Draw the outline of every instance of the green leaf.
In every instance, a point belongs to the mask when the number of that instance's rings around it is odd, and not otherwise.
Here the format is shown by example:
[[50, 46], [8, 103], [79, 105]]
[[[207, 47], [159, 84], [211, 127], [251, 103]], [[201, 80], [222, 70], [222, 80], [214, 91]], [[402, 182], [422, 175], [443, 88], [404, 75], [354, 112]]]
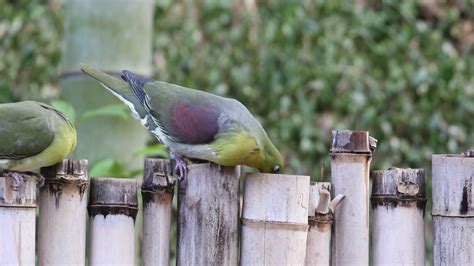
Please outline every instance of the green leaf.
[[130, 177], [129, 173], [126, 169], [120, 162], [110, 159], [106, 159], [97, 162], [93, 164], [89, 172], [89, 176], [98, 176], [115, 177], [126, 178]]
[[73, 106], [68, 102], [61, 100], [52, 100], [50, 103], [51, 106], [63, 113], [73, 122], [77, 121], [76, 120], [76, 114]]
[[94, 110], [91, 110], [84, 113], [82, 115], [79, 120], [82, 121], [102, 116], [112, 116], [119, 117], [123, 119], [129, 119], [130, 116], [126, 106], [122, 104], [110, 104], [112, 105], [107, 105]]
[[169, 154], [166, 148], [163, 144], [153, 144], [155, 145], [148, 146], [144, 148], [136, 150], [133, 154], [134, 158], [135, 157], [139, 156], [150, 157], [169, 158]]

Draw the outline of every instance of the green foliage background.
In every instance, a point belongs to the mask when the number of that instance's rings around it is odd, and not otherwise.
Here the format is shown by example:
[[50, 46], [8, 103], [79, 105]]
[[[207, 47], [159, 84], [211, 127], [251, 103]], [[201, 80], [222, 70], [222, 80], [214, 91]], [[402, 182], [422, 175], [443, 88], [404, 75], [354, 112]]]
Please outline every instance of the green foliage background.
[[[329, 165], [329, 151], [332, 129], [367, 130], [380, 141], [373, 162], [373, 169], [382, 169], [392, 166], [425, 168], [429, 172], [431, 155], [435, 153], [459, 153], [474, 145], [474, 134], [474, 7], [469, 0], [436, 6], [439, 1], [427, 6], [413, 0], [351, 1], [327, 1], [313, 0], [291, 1], [221, 1], [166, 1], [157, 1], [155, 15], [154, 56], [155, 78], [236, 98], [242, 102], [258, 117], [286, 158], [288, 173], [309, 174], [319, 178], [319, 164]], [[24, 99], [50, 100], [59, 97], [56, 83], [60, 58], [63, 22], [61, 5], [56, 1], [0, 0], [0, 102]]]
[[[430, 156], [434, 153], [458, 153], [470, 147], [474, 139], [473, 123], [474, 107], [474, 61], [472, 44], [461, 26], [473, 19], [474, 9], [466, 1], [456, 6], [446, 6], [442, 17], [431, 17], [417, 1], [381, 1], [363, 8], [358, 7], [350, 1], [265, 1], [254, 5], [250, 1], [218, 1], [169, 1], [157, 1], [155, 15], [154, 58], [155, 78], [236, 98], [245, 104], [257, 116], [284, 154], [287, 162], [287, 172], [318, 176], [321, 161], [328, 167], [328, 153], [332, 129], [354, 129], [367, 130], [380, 141], [373, 163], [374, 168], [385, 168], [391, 165], [430, 168]], [[56, 85], [61, 49], [63, 11], [58, 1], [0, 1], [0, 100], [5, 102], [22, 99], [49, 99], [59, 97]]]

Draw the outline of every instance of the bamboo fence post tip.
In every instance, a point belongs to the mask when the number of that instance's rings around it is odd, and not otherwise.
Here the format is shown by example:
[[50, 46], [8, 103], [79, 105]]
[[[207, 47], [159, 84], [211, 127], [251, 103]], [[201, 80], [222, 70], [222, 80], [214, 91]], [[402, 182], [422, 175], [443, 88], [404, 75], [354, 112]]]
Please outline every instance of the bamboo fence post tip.
[[[314, 181], [310, 182], [309, 190], [309, 194], [308, 215], [310, 216], [314, 216], [317, 208], [318, 208], [321, 203], [320, 197], [321, 193], [326, 193], [321, 191], [331, 191], [331, 183], [329, 182], [312, 182]], [[330, 194], [329, 197], [330, 199]], [[329, 198], [328, 201], [330, 200]]]
[[103, 178], [92, 178], [90, 185], [90, 193], [88, 210], [90, 217], [90, 232], [91, 236], [90, 243], [90, 265], [96, 265], [113, 264], [134, 265], [135, 239], [135, 219], [138, 211], [137, 192], [137, 184], [135, 179]]
[[173, 175], [173, 170], [172, 161], [168, 159], [145, 158], [145, 160], [143, 180], [141, 188], [144, 196], [144, 202], [148, 203], [152, 198], [145, 199], [145, 194], [151, 195], [164, 193], [169, 194], [173, 194], [176, 181], [176, 179]]
[[[350, 131], [346, 130], [340, 131], [335, 130], [333, 132], [333, 138], [330, 151], [331, 159], [331, 170], [333, 190], [334, 195], [344, 194], [346, 198], [334, 212], [334, 231], [332, 245], [332, 263], [336, 265], [354, 264], [369, 265], [369, 170], [373, 152], [375, 151], [377, 140], [369, 135], [368, 131]], [[335, 201], [330, 204], [333, 209], [343, 196], [336, 197]], [[359, 247], [354, 250], [354, 246]]]
[[19, 185], [15, 183], [14, 179], [10, 177], [0, 176], [0, 265], [35, 265], [35, 226], [37, 199], [36, 198], [36, 188], [37, 180], [36, 176], [24, 175], [25, 179]]
[[[308, 222], [309, 227], [308, 231], [305, 262], [305, 265], [330, 265], [331, 249], [331, 227], [334, 221], [334, 207], [343, 199], [343, 195], [338, 195], [334, 200], [330, 201], [330, 193], [331, 187], [330, 183], [311, 183], [310, 190], [310, 202]], [[310, 203], [317, 203], [316, 207]], [[319, 193], [313, 193], [317, 191]]]
[[240, 167], [220, 167], [207, 163], [188, 165], [188, 170], [186, 178], [178, 183], [178, 232], [177, 265], [238, 265], [239, 201]]
[[142, 264], [146, 266], [149, 265], [169, 265], [169, 256], [171, 233], [171, 224], [172, 202], [176, 179], [172, 176], [173, 172], [172, 162], [168, 159], [162, 159], [146, 158], [145, 161], [144, 173], [141, 191], [143, 202], [143, 228], [142, 251]]
[[105, 217], [108, 215], [122, 214], [131, 217], [134, 221], [138, 212], [137, 189], [137, 184], [135, 179], [100, 177], [93, 177], [91, 181], [89, 201], [88, 211], [90, 216], [102, 215]]
[[78, 190], [81, 198], [82, 199], [89, 184], [88, 177], [88, 161], [84, 159], [75, 160], [69, 159], [64, 159], [63, 161], [57, 164], [50, 166], [41, 168], [40, 171], [41, 174], [44, 178], [44, 186], [41, 187], [41, 192], [47, 192], [51, 193], [55, 195], [56, 203], [56, 207], [58, 207], [59, 201], [59, 197], [62, 192], [61, 189], [64, 184], [74, 184]]
[[[41, 168], [40, 172], [44, 179], [44, 185], [40, 190], [40, 195], [39, 236], [38, 261], [40, 265], [57, 264], [85, 264], [86, 232], [87, 198], [88, 178], [88, 160], [76, 160], [66, 159], [61, 162], [52, 166]], [[63, 244], [68, 242], [68, 246]]]
[[320, 197], [318, 203], [318, 204], [315, 210], [315, 214], [318, 213], [328, 213], [329, 211], [328, 206], [330, 199], [330, 192], [326, 189], [321, 189], [320, 192]]
[[425, 265], [424, 217], [424, 212], [426, 201], [424, 174], [424, 169], [411, 169], [389, 168], [388, 170], [378, 171], [372, 171], [371, 175], [372, 183], [372, 193], [371, 200], [373, 212], [372, 213], [372, 260], [375, 265], [397, 264], [402, 265]]
[[371, 154], [375, 150], [377, 143], [377, 139], [369, 136], [369, 132], [365, 131], [354, 131], [344, 130], [340, 131], [334, 130], [333, 132], [332, 130], [333, 138], [332, 144], [330, 152], [333, 153], [356, 153]]
[[305, 259], [308, 224], [308, 212], [310, 208], [316, 208], [317, 202], [313, 203], [309, 208], [310, 177], [306, 176], [258, 173], [246, 175], [245, 182], [243, 212], [242, 216], [241, 265], [249, 265], [258, 264], [275, 265], [304, 264]]
[[432, 211], [434, 243], [433, 242], [434, 265], [474, 265], [474, 250], [473, 245], [474, 225], [474, 205], [472, 201], [474, 197], [473, 183], [474, 175], [474, 157], [472, 157], [472, 150], [459, 155], [432, 155]]

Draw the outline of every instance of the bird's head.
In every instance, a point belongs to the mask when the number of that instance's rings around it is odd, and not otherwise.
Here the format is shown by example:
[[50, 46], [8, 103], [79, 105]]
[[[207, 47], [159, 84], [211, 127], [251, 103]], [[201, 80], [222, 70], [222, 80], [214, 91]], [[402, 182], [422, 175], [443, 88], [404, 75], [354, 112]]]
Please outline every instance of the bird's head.
[[267, 173], [279, 173], [283, 171], [283, 159], [280, 153], [273, 144], [269, 141], [267, 141], [264, 145], [263, 150], [261, 164], [257, 167], [260, 172]]

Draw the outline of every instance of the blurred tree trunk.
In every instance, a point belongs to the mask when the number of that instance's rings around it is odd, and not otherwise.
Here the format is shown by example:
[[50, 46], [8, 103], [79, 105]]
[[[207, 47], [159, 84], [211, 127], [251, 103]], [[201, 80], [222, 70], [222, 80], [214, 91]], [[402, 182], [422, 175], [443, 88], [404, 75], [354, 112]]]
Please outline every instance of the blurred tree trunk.
[[[153, 0], [104, 0], [100, 1], [88, 0], [73, 0], [65, 2], [65, 23], [64, 46], [61, 64], [60, 86], [62, 90], [63, 98], [74, 106], [76, 112], [79, 116], [86, 111], [96, 109], [106, 105], [121, 103], [114, 96], [107, 91], [96, 81], [80, 72], [79, 63], [85, 63], [104, 71], [117, 72], [127, 69], [143, 75], [151, 75], [153, 12]], [[127, 119], [111, 116], [103, 116], [78, 122], [78, 145], [75, 152], [74, 157], [88, 159], [92, 165], [99, 160], [112, 159], [123, 162], [126, 167], [142, 167], [142, 158], [132, 158], [134, 151], [144, 146], [149, 134], [138, 122], [131, 118]]]
[[[78, 116], [89, 110], [93, 110], [109, 104], [122, 104], [96, 81], [80, 72], [79, 63], [85, 63], [107, 72], [117, 72], [127, 69], [143, 75], [150, 75], [152, 71], [152, 40], [154, 0], [103, 0], [99, 1], [91, 0], [70, 0], [65, 3], [65, 22], [64, 47], [61, 64], [60, 85], [64, 99], [73, 105]], [[75, 158], [86, 158], [92, 166], [99, 160], [108, 159], [118, 160], [130, 169], [139, 167], [143, 167], [143, 158], [133, 157], [133, 151], [144, 147], [150, 135], [134, 118], [124, 119], [119, 117], [103, 116], [83, 121], [77, 124], [78, 134], [78, 145], [74, 154]], [[139, 253], [140, 249], [141, 219], [141, 209], [136, 220], [136, 238], [135, 263], [140, 266]]]

